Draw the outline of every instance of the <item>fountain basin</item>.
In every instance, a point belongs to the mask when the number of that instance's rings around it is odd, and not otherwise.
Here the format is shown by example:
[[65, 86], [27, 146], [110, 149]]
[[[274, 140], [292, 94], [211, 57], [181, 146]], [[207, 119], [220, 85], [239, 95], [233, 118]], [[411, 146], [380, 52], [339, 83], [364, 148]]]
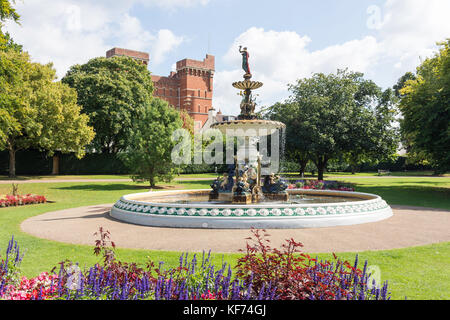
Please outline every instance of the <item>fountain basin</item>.
[[286, 127], [283, 123], [275, 121], [265, 120], [236, 120], [232, 121], [219, 122], [210, 126], [214, 129], [219, 129], [223, 134], [227, 134], [227, 130], [233, 130], [233, 136], [248, 136], [252, 131], [254, 136], [272, 135], [276, 131], [282, 129]]
[[374, 222], [386, 219], [393, 215], [391, 208], [381, 197], [371, 194], [351, 192], [320, 190], [299, 190], [288, 190], [291, 200], [286, 202], [265, 202], [248, 205], [235, 205], [224, 202], [210, 202], [206, 200], [210, 191], [206, 190], [170, 191], [140, 193], [123, 196], [111, 209], [110, 216], [116, 219], [129, 223], [140, 225], [158, 227], [225, 229], [248, 229], [252, 227], [262, 229], [286, 229], [327, 227], [360, 224]]

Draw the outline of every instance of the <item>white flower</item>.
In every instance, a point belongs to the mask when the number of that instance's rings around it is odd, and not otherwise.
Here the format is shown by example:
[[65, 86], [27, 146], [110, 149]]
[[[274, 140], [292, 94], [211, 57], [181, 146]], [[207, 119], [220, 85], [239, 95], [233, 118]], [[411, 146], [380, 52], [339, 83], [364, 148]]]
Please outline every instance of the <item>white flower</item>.
[[177, 215], [181, 215], [180, 216], [185, 214], [186, 210], [183, 208], [181, 208], [177, 210]]
[[194, 216], [196, 214], [197, 210], [193, 208], [191, 210], [190, 208], [187, 212], [189, 216]]
[[[289, 208], [285, 208], [283, 211], [285, 215], [290, 216], [291, 216], [295, 213], [294, 212], [293, 210]], [[276, 215], [275, 212], [274, 214]]]
[[234, 214], [237, 216], [242, 216], [244, 214], [244, 210], [240, 209], [236, 209], [238, 210], [235, 210]]
[[300, 216], [304, 216], [306, 213], [304, 209], [302, 208], [296, 208], [295, 211], [296, 214]]
[[328, 207], [327, 210], [329, 214], [333, 215], [337, 213], [335, 208], [333, 207]]
[[317, 213], [320, 215], [324, 215], [326, 214], [326, 210], [322, 207], [318, 207], [320, 208], [317, 208]]
[[167, 212], [167, 214], [172, 215], [175, 213], [176, 213], [176, 209], [172, 208], [170, 208]]
[[208, 210], [204, 209], [202, 209], [199, 211], [199, 215], [202, 216], [206, 216], [208, 214]]
[[259, 212], [260, 215], [263, 216], [268, 216], [270, 213], [268, 209], [261, 209]]
[[247, 209], [247, 214], [250, 216], [256, 216], [257, 212], [255, 209], [249, 209], [248, 211]]
[[350, 206], [346, 206], [345, 208], [345, 212], [348, 213], [353, 213], [353, 208]]
[[163, 207], [161, 208], [160, 208], [158, 212], [160, 213], [158, 214], [164, 214], [167, 210], [167, 208]]
[[313, 208], [309, 208], [306, 210], [309, 215], [316, 215], [316, 210]]
[[150, 207], [149, 206], [145, 206], [143, 209], [143, 212], [146, 213], [150, 210]]
[[340, 206], [336, 208], [337, 213], [340, 214], [344, 214], [345, 213], [345, 209], [342, 207]]
[[136, 211], [141, 212], [142, 212], [142, 211], [144, 207], [145, 206], [138, 206], [136, 210]]
[[212, 209], [210, 213], [211, 215], [212, 216], [218, 216], [220, 213], [221, 212], [217, 209], [213, 209], [213, 211]]
[[233, 213], [232, 212], [230, 209], [226, 209], [222, 211], [222, 215], [225, 216], [229, 216]]

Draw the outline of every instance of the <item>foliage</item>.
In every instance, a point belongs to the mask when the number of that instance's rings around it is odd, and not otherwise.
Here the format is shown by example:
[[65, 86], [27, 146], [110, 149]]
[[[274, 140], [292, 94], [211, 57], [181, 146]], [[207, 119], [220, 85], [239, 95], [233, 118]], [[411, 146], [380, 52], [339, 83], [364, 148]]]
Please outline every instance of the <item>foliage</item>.
[[289, 189], [303, 189], [310, 190], [308, 189], [322, 190], [326, 190], [347, 191], [354, 192], [355, 190], [354, 185], [350, 183], [345, 183], [337, 181], [330, 181], [310, 180], [296, 180], [291, 182], [290, 186], [289, 184]]
[[10, 284], [15, 285], [19, 282], [20, 270], [20, 265], [24, 255], [20, 251], [20, 247], [13, 237], [8, 244], [6, 251], [5, 257], [3, 260], [0, 254], [0, 297], [3, 295], [6, 289], [6, 285]]
[[[0, 0], [0, 50], [4, 49], [11, 46], [12, 43], [10, 37], [8, 33], [4, 34], [2, 33], [3, 22], [7, 20], [12, 20], [18, 23], [20, 16], [12, 5], [16, 2], [13, 0], [12, 1], [8, 0]], [[21, 46], [17, 47], [21, 49]]]
[[66, 261], [60, 263], [59, 273], [55, 275], [56, 266], [50, 274], [44, 273], [30, 280], [24, 277], [19, 281], [16, 267], [22, 258], [19, 254], [17, 243], [13, 246], [11, 241], [7, 252], [7, 261], [10, 256], [14, 258], [14, 263], [1, 262], [0, 299], [31, 300], [165, 300], [318, 300], [383, 300], [390, 299], [386, 283], [380, 288], [369, 283], [370, 276], [367, 272], [367, 261], [363, 270], [358, 269], [358, 257], [353, 265], [334, 256], [335, 262], [320, 261], [300, 252], [301, 244], [290, 239], [279, 249], [271, 248], [266, 238], [265, 230], [252, 230], [253, 236], [249, 238], [254, 244], [247, 243], [247, 253], [238, 259], [235, 276], [230, 265], [224, 263], [216, 270], [210, 259], [211, 253], [203, 254], [200, 262], [195, 254], [189, 261], [187, 253], [180, 256], [178, 267], [165, 269], [162, 261], [158, 266], [152, 261], [148, 261], [145, 268], [140, 268], [134, 263], [128, 263], [117, 260], [115, 253], [115, 244], [109, 240], [109, 232], [101, 228], [97, 234], [101, 238], [96, 241], [94, 253], [103, 256], [103, 262], [83, 271], [74, 263]]
[[172, 141], [172, 135], [176, 130], [181, 128], [183, 123], [178, 112], [174, 109], [165, 101], [158, 98], [154, 98], [149, 106], [144, 109], [141, 117], [135, 121], [133, 132], [130, 133], [129, 144], [126, 150], [121, 156], [131, 173], [134, 180], [138, 180], [149, 181], [151, 187], [155, 187], [158, 180], [169, 182], [173, 179], [174, 175], [179, 172], [176, 165], [172, 163], [171, 154], [176, 142]]
[[400, 92], [403, 96], [400, 104], [400, 108], [403, 116], [401, 123], [401, 130], [409, 154], [416, 159], [428, 160], [437, 173], [444, 173], [450, 170], [450, 133], [449, 129], [450, 117], [450, 39], [445, 42], [440, 44], [442, 49], [433, 57], [425, 60], [417, 69], [417, 74], [415, 79], [407, 81], [404, 87]]
[[248, 243], [245, 256], [238, 259], [237, 270], [237, 276], [252, 283], [251, 290], [256, 294], [267, 288], [275, 289], [273, 298], [283, 300], [384, 300], [389, 299], [386, 282], [381, 289], [374, 286], [369, 282], [370, 276], [367, 272], [367, 261], [363, 270], [358, 269], [358, 255], [353, 266], [347, 261], [341, 261], [334, 255], [334, 261], [319, 261], [299, 251], [303, 245], [293, 239], [287, 239], [280, 249], [270, 247], [267, 231], [252, 229], [253, 237], [248, 238], [253, 244]]
[[20, 16], [16, 11], [11, 4], [12, 2], [14, 5], [15, 1], [13, 0], [0, 0], [0, 22], [4, 21], [8, 19], [11, 19], [17, 22], [19, 20]]
[[399, 98], [403, 98], [404, 96], [401, 92], [405, 87], [408, 81], [412, 80], [416, 80], [416, 77], [414, 73], [410, 72], [406, 72], [397, 82], [393, 87], [395, 95]]
[[57, 151], [65, 153], [74, 153], [79, 158], [83, 157], [85, 153], [84, 146], [90, 142], [94, 135], [92, 128], [87, 125], [89, 117], [80, 113], [81, 109], [76, 103], [76, 92], [60, 82], [55, 82], [55, 72], [51, 64], [45, 65], [31, 62], [27, 53], [20, 52], [13, 50], [0, 51], [0, 106], [0, 149], [8, 149], [10, 156], [10, 176], [15, 177], [15, 153], [19, 150], [31, 148], [37, 148], [48, 151], [50, 155]]
[[101, 57], [92, 59], [85, 64], [72, 66], [62, 81], [78, 91], [78, 103], [83, 107], [83, 112], [90, 116], [90, 124], [95, 128], [96, 136], [91, 145], [95, 151], [105, 153], [116, 153], [125, 150], [130, 136], [134, 129], [134, 122], [142, 117], [150, 104], [152, 98], [153, 86], [150, 73], [145, 65], [129, 57], [118, 57], [108, 58]]
[[19, 206], [31, 204], [35, 204], [46, 203], [47, 201], [45, 197], [44, 196], [34, 195], [29, 194], [24, 196], [20, 195], [12, 196], [14, 195], [7, 195], [3, 198], [0, 198], [0, 208], [3, 207]]
[[344, 157], [354, 164], [366, 161], [372, 161], [381, 160], [394, 154], [398, 145], [397, 133], [392, 124], [395, 114], [393, 91], [389, 89], [383, 92], [376, 84], [369, 80], [365, 80], [362, 73], [357, 73], [344, 70], [338, 70], [337, 74], [314, 74], [311, 78], [298, 80], [296, 84], [290, 85], [291, 97], [284, 103], [277, 103], [268, 109], [266, 117], [286, 123], [286, 149], [291, 151], [290, 158], [297, 158], [305, 169], [309, 158], [315, 163], [319, 172], [318, 180], [323, 180], [323, 174], [329, 160]]

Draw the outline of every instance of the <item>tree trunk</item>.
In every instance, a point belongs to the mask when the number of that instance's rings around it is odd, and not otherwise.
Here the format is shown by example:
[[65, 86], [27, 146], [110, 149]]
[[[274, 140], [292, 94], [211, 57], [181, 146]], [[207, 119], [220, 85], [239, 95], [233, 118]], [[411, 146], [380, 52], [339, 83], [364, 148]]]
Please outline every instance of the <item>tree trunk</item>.
[[156, 184], [155, 182], [155, 178], [152, 176], [151, 178], [150, 176], [149, 183], [150, 181], [150, 186], [152, 189], [155, 188]]
[[16, 176], [16, 150], [12, 149], [10, 149], [9, 152], [9, 177], [11, 178], [15, 178]]
[[59, 156], [55, 154], [53, 157], [52, 176], [53, 175], [59, 175], [60, 169], [59, 171], [60, 165], [60, 160]]
[[324, 173], [326, 168], [327, 162], [328, 160], [326, 156], [319, 156], [318, 159], [317, 163], [318, 175], [318, 179], [319, 181], [323, 181], [324, 179]]
[[306, 160], [300, 160], [300, 172], [301, 178], [304, 178], [304, 176], [307, 164], [308, 164], [308, 160], [304, 161]]

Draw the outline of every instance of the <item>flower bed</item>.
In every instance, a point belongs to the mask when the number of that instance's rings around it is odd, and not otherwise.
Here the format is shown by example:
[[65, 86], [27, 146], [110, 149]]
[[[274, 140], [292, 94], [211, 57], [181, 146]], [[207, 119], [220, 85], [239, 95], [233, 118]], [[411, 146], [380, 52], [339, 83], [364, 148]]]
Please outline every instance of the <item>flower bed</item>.
[[12, 196], [14, 195], [7, 195], [1, 198], [0, 199], [0, 207], [6, 207], [17, 206], [33, 204], [37, 204], [46, 203], [47, 201], [45, 197], [44, 196], [34, 195], [29, 194], [24, 196], [22, 195]]
[[216, 269], [212, 263], [210, 254], [203, 254], [200, 260], [195, 254], [191, 258], [187, 253], [180, 256], [178, 267], [165, 269], [163, 261], [157, 264], [149, 260], [143, 268], [136, 264], [119, 261], [115, 255], [115, 244], [109, 240], [109, 232], [101, 229], [94, 250], [95, 254], [103, 257], [103, 262], [81, 271], [77, 264], [66, 261], [60, 263], [59, 272], [55, 273], [56, 267], [49, 273], [43, 273], [38, 277], [31, 279], [20, 277], [20, 263], [22, 259], [17, 241], [11, 240], [4, 259], [0, 261], [0, 299], [31, 300], [213, 300], [389, 300], [390, 296], [386, 281], [383, 285], [372, 282], [367, 270], [367, 261], [362, 270], [358, 268], [358, 256], [353, 264], [340, 260], [334, 255], [334, 261], [320, 261], [300, 252], [302, 244], [290, 239], [279, 249], [269, 247], [265, 230], [252, 230], [253, 235], [249, 240], [244, 254], [238, 261], [234, 270], [226, 262]]
[[291, 181], [287, 189], [301, 189], [312, 190], [310, 189], [319, 190], [328, 190], [345, 191], [354, 192], [355, 190], [353, 184], [349, 183], [345, 183], [337, 181], [329, 181], [309, 180], [298, 180], [294, 181]]

